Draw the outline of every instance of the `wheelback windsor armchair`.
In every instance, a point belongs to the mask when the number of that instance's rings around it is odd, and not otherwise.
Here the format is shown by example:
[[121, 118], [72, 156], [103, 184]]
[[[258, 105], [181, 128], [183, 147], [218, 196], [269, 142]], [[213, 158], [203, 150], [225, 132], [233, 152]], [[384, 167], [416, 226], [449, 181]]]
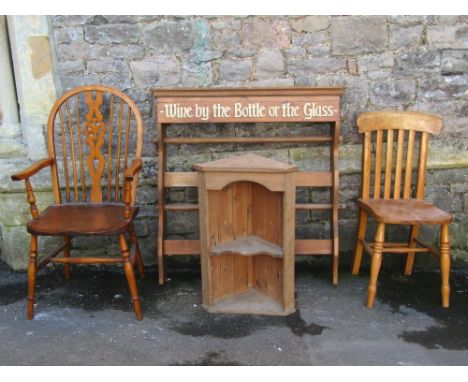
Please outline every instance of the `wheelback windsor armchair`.
[[[32, 216], [26, 227], [31, 236], [28, 272], [28, 298], [27, 317], [32, 320], [34, 313], [35, 289], [37, 271], [51, 262], [63, 263], [65, 279], [71, 276], [71, 264], [88, 263], [122, 263], [128, 283], [135, 314], [139, 321], [142, 316], [133, 268], [136, 261], [140, 277], [144, 276], [143, 264], [134, 227], [134, 219], [138, 211], [135, 205], [138, 174], [142, 166], [141, 156], [143, 133], [143, 126], [140, 113], [134, 102], [124, 93], [112, 87], [97, 85], [88, 85], [70, 90], [57, 100], [50, 113], [48, 123], [48, 158], [38, 161], [27, 169], [11, 176], [13, 180], [25, 180], [27, 196]], [[122, 258], [96, 257], [71, 257], [72, 236], [107, 236], [118, 236]], [[29, 178], [45, 167], [50, 167], [53, 193], [55, 203], [39, 213]], [[63, 236], [63, 244], [37, 264], [38, 236]], [[126, 235], [130, 238], [131, 245], [129, 250]], [[62, 251], [63, 257], [56, 258]]]
[[[359, 212], [358, 232], [352, 271], [355, 275], [359, 273], [363, 249], [371, 255], [371, 265], [367, 307], [373, 308], [377, 287], [377, 281], [382, 259], [382, 253], [407, 254], [404, 275], [411, 275], [415, 253], [427, 252], [440, 257], [442, 307], [449, 307], [449, 282], [450, 260], [449, 224], [453, 219], [452, 215], [441, 210], [424, 200], [424, 193], [429, 134], [437, 134], [441, 131], [443, 123], [439, 117], [430, 114], [418, 112], [403, 112], [382, 111], [361, 114], [357, 120], [359, 133], [363, 133], [362, 181], [361, 196], [358, 200]], [[440, 254], [435, 252], [431, 247], [418, 239], [421, 224], [441, 225], [440, 238]], [[385, 228], [387, 224], [411, 225], [408, 243], [385, 243]], [[374, 243], [365, 242], [366, 227], [369, 213], [378, 223]], [[413, 164], [418, 154], [415, 148], [419, 139], [419, 146], [416, 185], [412, 187]], [[373, 195], [371, 191], [371, 182], [373, 181]], [[411, 188], [415, 188], [413, 197]], [[384, 152], [384, 137], [386, 141]]]

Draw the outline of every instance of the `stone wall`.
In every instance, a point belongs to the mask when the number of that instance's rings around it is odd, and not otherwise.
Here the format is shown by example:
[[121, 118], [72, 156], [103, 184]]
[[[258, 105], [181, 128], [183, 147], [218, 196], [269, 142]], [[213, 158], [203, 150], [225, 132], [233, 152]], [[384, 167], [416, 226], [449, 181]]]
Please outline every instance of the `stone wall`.
[[[64, 90], [80, 85], [95, 83], [112, 85], [126, 91], [137, 103], [145, 119], [144, 171], [138, 197], [141, 210], [137, 226], [147, 264], [154, 263], [156, 232], [156, 177], [154, 101], [150, 89], [159, 87], [343, 86], [347, 88], [341, 102], [342, 144], [340, 148], [341, 200], [347, 207], [340, 212], [340, 227], [342, 259], [347, 262], [354, 243], [357, 210], [353, 201], [358, 195], [360, 176], [360, 138], [356, 132], [355, 119], [360, 112], [387, 109], [415, 110], [436, 113], [444, 119], [445, 126], [441, 135], [433, 138], [430, 147], [426, 197], [441, 207], [455, 214], [455, 222], [451, 225], [453, 257], [468, 262], [468, 178], [468, 127], [468, 18], [460, 16], [331, 16], [224, 17], [112, 16], [57, 16], [51, 18], [56, 59], [56, 71], [60, 87]], [[233, 145], [218, 145], [211, 147], [171, 147], [169, 168], [189, 172], [191, 164], [249, 150], [278, 159], [295, 163], [303, 170], [324, 169], [327, 152], [320, 148], [308, 149], [300, 145], [260, 147]], [[13, 249], [28, 237], [23, 234], [27, 213], [25, 195], [3, 175], [4, 184], [0, 196], [3, 257], [17, 269], [24, 268], [26, 251]], [[323, 237], [329, 228], [324, 213], [298, 213], [297, 237]], [[169, 237], [197, 238], [198, 217], [196, 213], [180, 213], [169, 216]], [[90, 242], [76, 240], [76, 251], [95, 254], [117, 250], [117, 246], [106, 239], [97, 239]], [[317, 202], [328, 200], [328, 190], [300, 190], [299, 197], [302, 201]], [[190, 189], [172, 190], [169, 197], [172, 201], [194, 201], [197, 193]], [[11, 172], [21, 160], [11, 159], [0, 165], [2, 173]], [[38, 182], [45, 203], [49, 197], [46, 173]], [[252, 128], [247, 126], [225, 126], [235, 134], [250, 134]], [[437, 229], [425, 228], [422, 239], [435, 242]], [[273, 134], [289, 127], [285, 126], [270, 127], [258, 126]], [[223, 133], [219, 127], [207, 126], [207, 133], [218, 135]], [[390, 233], [390, 238], [405, 232], [395, 230]], [[21, 211], [20, 217], [16, 217], [15, 211]]]

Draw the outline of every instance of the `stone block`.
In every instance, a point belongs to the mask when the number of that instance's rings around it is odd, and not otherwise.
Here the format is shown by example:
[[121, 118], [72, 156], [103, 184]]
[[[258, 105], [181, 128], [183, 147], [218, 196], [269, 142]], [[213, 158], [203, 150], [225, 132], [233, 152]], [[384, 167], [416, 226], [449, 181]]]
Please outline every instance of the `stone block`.
[[147, 88], [153, 86], [172, 86], [180, 82], [181, 74], [179, 62], [172, 56], [159, 56], [152, 58], [139, 61], [130, 62], [130, 68], [133, 75], [133, 79], [136, 86], [142, 88]]
[[290, 87], [295, 85], [294, 80], [293, 78], [268, 78], [266, 79], [265, 79], [249, 82], [249, 86], [256, 87]]
[[265, 50], [267, 51], [262, 51], [257, 55], [256, 70], [256, 78], [268, 78], [275, 77], [279, 75], [284, 73], [285, 64], [284, 63], [284, 58], [279, 50]]
[[104, 58], [106, 59], [90, 60], [87, 63], [87, 69], [88, 73], [117, 73], [129, 75], [129, 70], [128, 66], [123, 60], [119, 60]]
[[402, 27], [391, 25], [389, 29], [390, 34], [389, 37], [389, 47], [396, 50], [405, 49], [417, 48], [421, 43], [424, 29], [423, 25], [419, 25], [408, 27]]
[[385, 50], [388, 40], [386, 18], [382, 16], [344, 16], [340, 17], [333, 17], [331, 23], [332, 52], [336, 55], [352, 55], [366, 53], [375, 53]]
[[468, 25], [464, 24], [457, 24], [455, 25], [431, 25], [427, 27], [427, 38], [428, 46], [432, 48], [443, 49], [468, 49]]
[[244, 21], [241, 31], [242, 44], [246, 47], [269, 48], [288, 48], [291, 44], [291, 31], [288, 20], [270, 17], [268, 18], [264, 18], [256, 16], [248, 19]]
[[215, 30], [240, 30], [241, 26], [241, 20], [235, 17], [230, 17], [225, 16], [218, 18], [210, 22], [210, 26]]
[[441, 69], [442, 75], [446, 75], [463, 74], [468, 73], [468, 50], [445, 50], [442, 52]]
[[326, 29], [330, 26], [330, 22], [331, 16], [306, 16], [304, 17], [296, 18], [291, 20], [290, 22], [292, 30], [296, 32], [313, 32], [322, 31]]
[[20, 142], [16, 139], [2, 137], [0, 143], [0, 158], [19, 158], [27, 156], [27, 147]]
[[[14, 271], [23, 271], [27, 270], [29, 259], [30, 236], [27, 232], [25, 227], [21, 226], [17, 227], [10, 227], [0, 224], [1, 236], [3, 240], [0, 244], [2, 248], [1, 252], [2, 260], [6, 262]], [[45, 237], [41, 236], [38, 240], [38, 262], [44, 257], [53, 251], [61, 241], [61, 239], [56, 237]]]
[[415, 50], [405, 51], [400, 54], [396, 55], [396, 70], [404, 73], [408, 73], [408, 71], [417, 72], [427, 71], [436, 68], [440, 67], [440, 56], [437, 51], [418, 49], [420, 50]]
[[395, 62], [394, 60], [393, 53], [389, 52], [385, 52], [380, 54], [367, 55], [361, 56], [357, 58], [359, 71], [361, 73], [365, 73], [373, 71], [385, 69], [389, 68], [393, 68]]
[[83, 60], [75, 60], [73, 61], [61, 61], [59, 64], [59, 71], [62, 76], [64, 76], [72, 74], [83, 73], [85, 70], [85, 64]]
[[68, 44], [57, 44], [56, 49], [59, 60], [66, 61], [74, 61], [86, 59], [98, 59], [102, 58], [102, 54], [100, 49], [96, 46], [89, 44], [85, 42], [75, 42]]
[[105, 57], [117, 59], [136, 60], [144, 57], [144, 47], [142, 44], [138, 45], [134, 44], [121, 44], [109, 46], [107, 45], [99, 46], [95, 46], [95, 50], [99, 53], [94, 55], [94, 59]]
[[403, 79], [405, 80], [395, 80], [391, 79], [386, 81], [375, 81], [370, 84], [370, 100], [373, 105], [382, 107], [395, 106], [400, 106], [411, 103], [415, 99], [417, 87], [415, 80]]
[[183, 86], [188, 87], [206, 87], [212, 85], [213, 81], [213, 74], [212, 67], [211, 63], [197, 63], [191, 62], [183, 65], [182, 72], [182, 82]]
[[28, 265], [29, 257], [30, 236], [24, 226], [8, 227], [0, 224], [1, 234], [2, 239], [1, 243], [1, 254], [2, 260], [8, 264], [13, 270], [17, 271], [26, 270]]
[[318, 32], [310, 33], [305, 33], [299, 34], [293, 37], [292, 41], [294, 46], [298, 46], [305, 47], [307, 51], [313, 51], [316, 46], [330, 45], [329, 34], [323, 31]]
[[395, 24], [400, 26], [409, 27], [418, 25], [422, 24], [424, 20], [424, 16], [408, 15], [400, 15], [396, 16], [388, 16], [388, 22], [391, 24]]
[[87, 24], [84, 29], [84, 40], [95, 45], [95, 43], [102, 44], [128, 44], [137, 43], [141, 37], [141, 31], [139, 25], [127, 24], [111, 24], [91, 25]]
[[213, 44], [215, 48], [221, 51], [232, 48], [234, 46], [239, 47], [241, 42], [240, 34], [238, 31], [228, 30], [213, 31]]
[[92, 20], [93, 16], [89, 15], [76, 16], [75, 14], [74, 16], [68, 15], [61, 15], [59, 16], [53, 16], [52, 18], [52, 22], [55, 28], [56, 27], [64, 27], [81, 26]]
[[293, 59], [304, 58], [306, 53], [306, 52], [305, 48], [296, 46], [294, 46], [290, 48], [284, 50], [284, 54], [287, 60]]
[[219, 68], [219, 77], [220, 81], [230, 82], [241, 81], [248, 81], [252, 76], [252, 64], [251, 60], [236, 60], [226, 59], [220, 61]]
[[[30, 209], [25, 190], [23, 193], [0, 193], [0, 223], [6, 226], [16, 226], [25, 225], [31, 218]], [[53, 203], [53, 197], [52, 192], [35, 192], [36, 202], [39, 211], [43, 211], [45, 208]]]
[[149, 26], [145, 28], [143, 35], [146, 46], [151, 50], [159, 53], [162, 51], [188, 51], [197, 45], [206, 46], [206, 42], [200, 40], [203, 36], [197, 32], [195, 25], [192, 21], [186, 20], [169, 21], [163, 20], [159, 20], [158, 22], [150, 24]]
[[65, 28], [58, 28], [54, 29], [54, 36], [56, 44], [70, 44], [68, 43], [83, 41], [84, 35], [83, 27], [69, 27]]
[[456, 99], [458, 98], [462, 99], [466, 97], [466, 93], [468, 77], [465, 75], [441, 76], [437, 77], [428, 75], [418, 80], [418, 100], [430, 101], [437, 100], [443, 101], [447, 99]]
[[347, 71], [347, 64], [345, 59], [335, 58], [309, 58], [311, 59], [297, 60], [292, 60], [288, 62], [287, 69], [288, 73], [297, 77], [312, 77], [318, 74], [334, 73], [343, 72]]

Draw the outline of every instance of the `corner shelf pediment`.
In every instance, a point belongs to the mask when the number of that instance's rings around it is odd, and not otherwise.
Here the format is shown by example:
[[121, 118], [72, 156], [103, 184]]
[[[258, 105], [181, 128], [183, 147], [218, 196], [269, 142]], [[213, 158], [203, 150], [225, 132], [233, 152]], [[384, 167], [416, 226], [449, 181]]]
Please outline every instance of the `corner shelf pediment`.
[[283, 247], [265, 240], [253, 235], [249, 235], [232, 241], [214, 246], [211, 247], [210, 251], [213, 256], [218, 256], [230, 254], [235, 254], [243, 256], [268, 255], [273, 257], [282, 258], [283, 256]]

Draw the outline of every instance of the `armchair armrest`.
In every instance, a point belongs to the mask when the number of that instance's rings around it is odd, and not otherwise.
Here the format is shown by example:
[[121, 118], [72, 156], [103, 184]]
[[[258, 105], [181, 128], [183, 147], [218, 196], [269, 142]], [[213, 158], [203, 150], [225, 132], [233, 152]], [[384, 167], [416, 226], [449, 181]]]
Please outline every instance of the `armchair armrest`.
[[30, 177], [38, 172], [42, 169], [53, 164], [55, 159], [51, 158], [46, 158], [48, 159], [43, 159], [36, 162], [26, 169], [25, 170], [18, 173], [12, 175], [11, 178], [13, 181], [17, 181], [29, 178]]
[[142, 167], [142, 163], [141, 159], [136, 159], [132, 162], [131, 166], [126, 169], [124, 175], [126, 180], [128, 181], [132, 181], [136, 174], [140, 171]]
[[124, 175], [125, 179], [124, 192], [124, 201], [125, 205], [124, 216], [125, 219], [129, 219], [131, 216], [131, 204], [132, 200], [131, 189], [131, 184], [136, 174], [140, 171], [142, 167], [142, 163], [141, 159], [136, 159], [132, 162], [131, 166], [126, 169]]

